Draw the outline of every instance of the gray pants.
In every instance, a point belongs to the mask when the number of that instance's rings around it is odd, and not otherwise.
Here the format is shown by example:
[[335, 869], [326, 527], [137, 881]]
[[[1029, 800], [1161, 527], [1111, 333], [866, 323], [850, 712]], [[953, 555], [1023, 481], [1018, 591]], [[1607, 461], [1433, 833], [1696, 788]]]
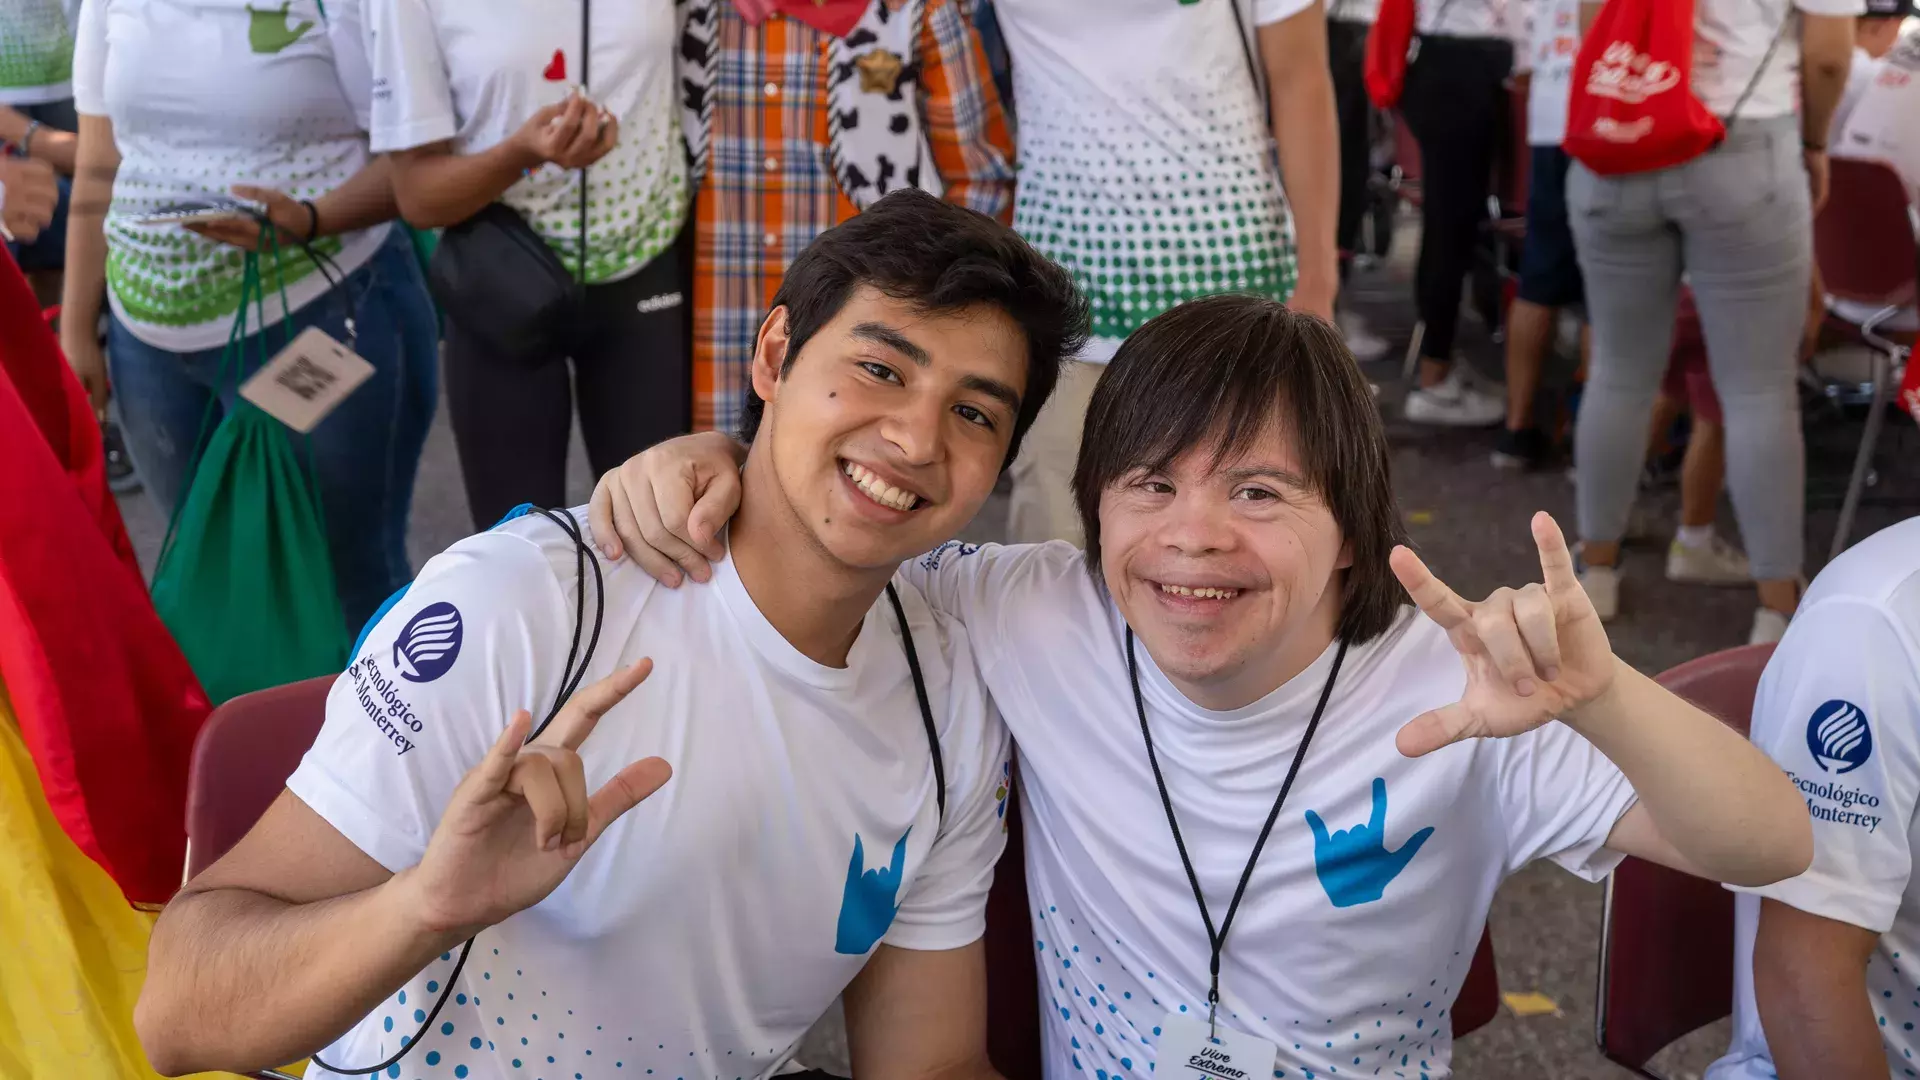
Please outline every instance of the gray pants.
[[1712, 380], [1722, 405], [1726, 435], [1728, 484], [1756, 580], [1796, 579], [1803, 571], [1804, 449], [1799, 419], [1796, 372], [1811, 273], [1811, 212], [1797, 117], [1735, 121], [1724, 144], [1692, 161], [1657, 173], [1601, 178], [1576, 162], [1567, 181], [1567, 198], [1593, 326], [1591, 367], [1576, 431], [1577, 490], [1580, 534], [1589, 541], [1618, 542], [1626, 528], [1647, 446], [1652, 406], [1669, 360], [1681, 274], [1694, 291], [1705, 337]]

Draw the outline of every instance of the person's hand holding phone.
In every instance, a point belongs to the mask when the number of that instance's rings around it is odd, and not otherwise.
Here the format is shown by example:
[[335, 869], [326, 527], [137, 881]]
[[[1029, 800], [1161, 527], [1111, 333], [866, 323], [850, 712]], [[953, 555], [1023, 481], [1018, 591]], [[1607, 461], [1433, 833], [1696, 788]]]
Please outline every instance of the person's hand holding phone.
[[606, 155], [618, 142], [618, 121], [611, 113], [592, 102], [583, 91], [576, 91], [563, 101], [538, 110], [511, 138], [523, 154], [541, 164], [551, 163], [565, 169], [586, 168]]
[[[310, 213], [306, 205], [277, 190], [236, 184], [230, 189], [235, 198], [259, 205], [265, 217], [282, 236], [282, 243], [311, 241], [317, 233], [318, 213]], [[258, 251], [261, 245], [263, 230], [260, 218], [242, 210], [212, 219], [184, 223], [182, 227], [209, 239], [248, 251]]]

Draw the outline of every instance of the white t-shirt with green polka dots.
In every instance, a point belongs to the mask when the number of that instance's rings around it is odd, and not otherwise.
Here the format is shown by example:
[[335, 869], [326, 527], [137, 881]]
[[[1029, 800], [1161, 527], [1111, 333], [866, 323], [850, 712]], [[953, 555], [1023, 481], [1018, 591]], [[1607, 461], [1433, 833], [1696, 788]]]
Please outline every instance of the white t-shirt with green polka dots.
[[[1250, 292], [1285, 300], [1295, 285], [1293, 228], [1270, 152], [1266, 118], [1229, 0], [996, 0], [995, 8], [1012, 56], [1021, 152], [1014, 228], [1069, 271], [1093, 303], [1093, 341], [1082, 358], [1104, 362], [1121, 340], [1149, 318], [1191, 298], [1228, 291]], [[1264, 26], [1310, 7], [1310, 0], [1255, 0], [1254, 21]]]
[[[296, 198], [316, 198], [351, 178], [370, 159], [362, 124], [366, 88], [350, 91], [339, 79], [336, 49], [361, 49], [359, 32], [328, 23], [315, 0], [290, 0], [251, 8], [245, 0], [87, 0], [81, 10], [74, 61], [76, 111], [110, 118], [121, 160], [105, 225], [109, 300], [116, 315], [142, 342], [181, 353], [219, 347], [227, 342], [241, 300], [244, 253], [171, 224], [141, 225], [136, 219], [172, 204], [226, 197], [236, 182], [274, 188]], [[268, 326], [329, 292], [330, 284], [305, 253], [285, 250], [281, 262], [287, 306], [284, 310], [269, 256], [263, 256], [269, 282], [265, 311]], [[372, 257], [388, 234], [385, 226], [323, 239], [313, 245], [348, 275]], [[248, 330], [258, 330], [259, 318], [249, 311]]]
[[[507, 140], [536, 110], [564, 99], [580, 82], [582, 0], [365, 0], [373, 41], [372, 145], [377, 152], [399, 151], [450, 139], [455, 153], [477, 153]], [[674, 52], [676, 29], [673, 5], [663, 0], [592, 4], [588, 95], [619, 119], [617, 145], [587, 172], [590, 182], [587, 281], [601, 284], [632, 275], [672, 244], [686, 218], [689, 199], [687, 171], [675, 97]], [[577, 264], [580, 230], [580, 172], [545, 164], [505, 191], [501, 200], [523, 215], [570, 268]]]
[[71, 96], [71, 69], [73, 40], [68, 16], [62, 0], [8, 0], [0, 6], [0, 104], [31, 105], [62, 100]]

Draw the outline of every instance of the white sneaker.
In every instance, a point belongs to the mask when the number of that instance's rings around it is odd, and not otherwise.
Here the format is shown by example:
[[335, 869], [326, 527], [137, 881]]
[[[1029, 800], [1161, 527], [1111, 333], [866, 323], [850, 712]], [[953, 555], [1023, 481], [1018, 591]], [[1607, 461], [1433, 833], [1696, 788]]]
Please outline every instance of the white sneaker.
[[1432, 387], [1414, 390], [1406, 397], [1405, 414], [1408, 420], [1418, 423], [1462, 427], [1484, 427], [1502, 423], [1507, 413], [1505, 400], [1477, 387], [1462, 374], [1461, 364], [1456, 363], [1442, 382]]
[[1748, 557], [1723, 538], [1715, 535], [1708, 545], [1700, 547], [1685, 546], [1677, 537], [1670, 543], [1666, 566], [1666, 577], [1671, 582], [1716, 586], [1730, 586], [1750, 583], [1752, 579]]
[[1777, 643], [1783, 638], [1789, 623], [1789, 616], [1764, 606], [1756, 609], [1748, 641], [1750, 645]]
[[1618, 607], [1619, 580], [1617, 568], [1606, 566], [1587, 566], [1580, 570], [1578, 577], [1581, 584], [1601, 621], [1608, 621], [1615, 617]]
[[1348, 348], [1359, 362], [1377, 361], [1391, 349], [1391, 343], [1370, 331], [1362, 317], [1355, 312], [1343, 310], [1336, 314], [1337, 327]]

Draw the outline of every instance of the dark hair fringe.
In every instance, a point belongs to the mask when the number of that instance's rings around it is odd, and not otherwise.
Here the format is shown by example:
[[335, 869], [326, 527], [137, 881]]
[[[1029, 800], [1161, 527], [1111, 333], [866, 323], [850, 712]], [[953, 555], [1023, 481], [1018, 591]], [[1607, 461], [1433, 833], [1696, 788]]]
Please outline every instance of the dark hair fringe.
[[[780, 374], [786, 375], [806, 343], [840, 312], [858, 285], [868, 285], [923, 312], [950, 312], [985, 303], [1000, 308], [1019, 324], [1027, 345], [1027, 379], [1004, 465], [1013, 462], [1024, 436], [1055, 387], [1061, 362], [1074, 356], [1087, 341], [1091, 309], [1066, 272], [991, 217], [948, 203], [915, 188], [893, 191], [851, 219], [816, 236], [789, 267], [771, 305], [787, 309], [788, 349]], [[739, 439], [750, 443], [757, 432], [766, 405], [749, 386], [741, 420]]]
[[1283, 432], [1299, 458], [1306, 482], [1328, 504], [1353, 561], [1344, 576], [1339, 636], [1356, 644], [1384, 634], [1409, 600], [1387, 563], [1389, 554], [1406, 536], [1391, 483], [1389, 446], [1371, 389], [1341, 337], [1326, 323], [1267, 299], [1243, 295], [1221, 295], [1188, 302], [1150, 320], [1123, 343], [1092, 393], [1072, 488], [1087, 540], [1088, 564], [1097, 577], [1100, 567], [1100, 500], [1105, 489], [1137, 470], [1161, 471], [1190, 450], [1207, 446], [1215, 469], [1241, 456], [1270, 430]]

